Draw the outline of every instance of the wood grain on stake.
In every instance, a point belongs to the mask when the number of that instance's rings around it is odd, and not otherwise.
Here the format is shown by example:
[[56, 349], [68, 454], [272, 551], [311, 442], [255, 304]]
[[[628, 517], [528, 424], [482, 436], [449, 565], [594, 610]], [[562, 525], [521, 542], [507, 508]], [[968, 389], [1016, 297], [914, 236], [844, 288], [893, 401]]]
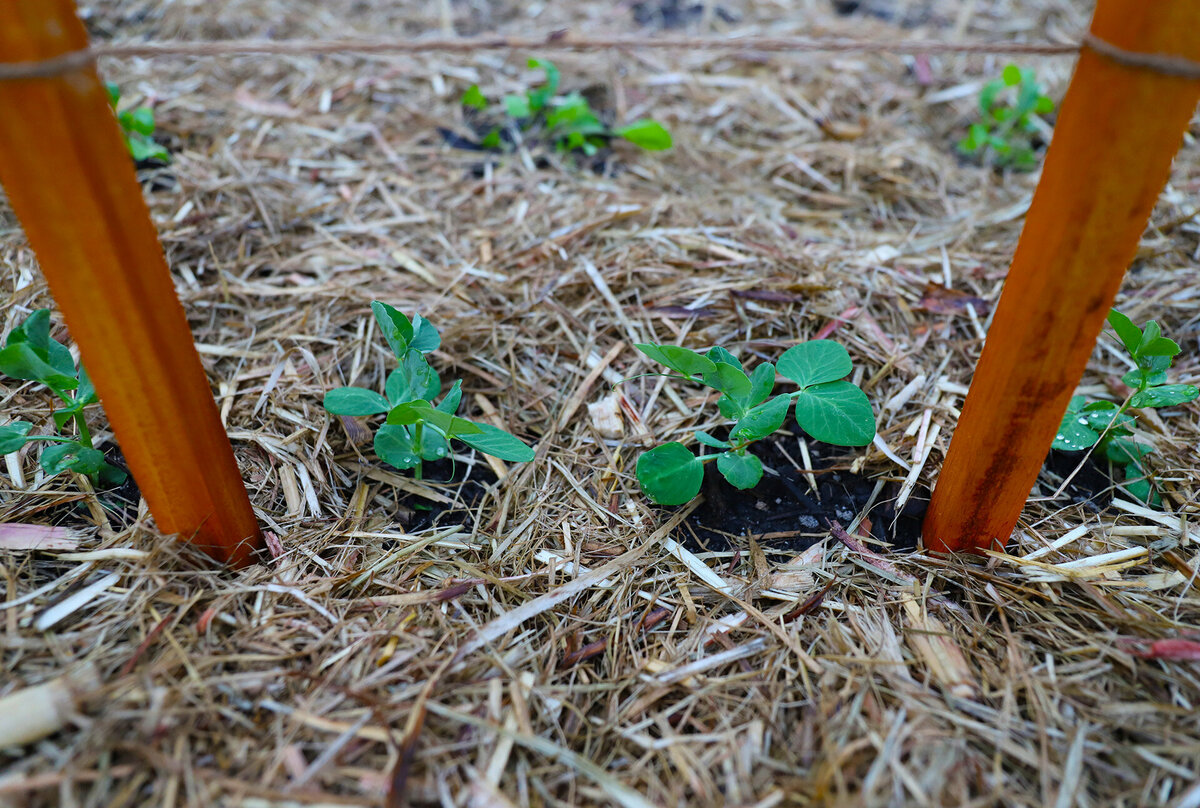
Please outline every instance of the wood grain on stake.
[[1200, 62], [1200, 5], [1192, 0], [1098, 0], [1091, 35], [1127, 52], [1158, 55], [1165, 67], [1128, 66], [1085, 46], [1061, 108], [1045, 164], [988, 337], [923, 526], [926, 546], [935, 551], [977, 550], [1004, 544], [1011, 535], [1112, 304], [1200, 96], [1200, 80], [1170, 75], [1168, 55]]
[[[216, 557], [235, 564], [247, 563], [259, 538], [258, 528], [160, 246], [120, 132], [93, 64], [55, 77], [0, 82], [0, 180], [34, 250], [96, 388], [125, 457], [162, 531], [180, 534]], [[32, 62], [88, 47], [87, 36], [70, 0], [8, 0], [0, 4], [0, 54], [8, 62]]]

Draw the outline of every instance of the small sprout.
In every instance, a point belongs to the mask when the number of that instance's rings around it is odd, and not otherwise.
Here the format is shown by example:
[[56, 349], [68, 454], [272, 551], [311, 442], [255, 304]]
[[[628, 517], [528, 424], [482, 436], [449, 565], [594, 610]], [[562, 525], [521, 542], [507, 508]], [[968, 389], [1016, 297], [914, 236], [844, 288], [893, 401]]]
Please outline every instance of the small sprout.
[[46, 308], [31, 312], [24, 322], [10, 333], [0, 353], [0, 372], [16, 379], [37, 381], [44, 385], [66, 405], [50, 414], [56, 429], [60, 430], [69, 422], [75, 426], [77, 436], [73, 438], [56, 435], [30, 435], [33, 424], [19, 421], [0, 426], [0, 455], [15, 452], [31, 441], [45, 441], [53, 444], [42, 451], [39, 461], [46, 474], [53, 475], [69, 470], [88, 476], [94, 485], [117, 486], [127, 478], [126, 473], [105, 461], [103, 453], [94, 448], [84, 409], [99, 400], [91, 381], [82, 365], [77, 366], [69, 350], [50, 336], [50, 312]]
[[[640, 119], [624, 126], [610, 127], [604, 123], [585, 97], [577, 92], [559, 95], [561, 75], [557, 67], [547, 60], [531, 59], [527, 62], [528, 67], [542, 70], [547, 78], [542, 85], [527, 89], [524, 93], [504, 95], [503, 108], [511, 125], [525, 132], [541, 131], [560, 153], [580, 152], [588, 156], [594, 155], [615, 138], [621, 138], [645, 150], [662, 150], [672, 147], [671, 135], [662, 124], [650, 119]], [[465, 107], [480, 111], [486, 110], [491, 106], [477, 85], [471, 85], [460, 100]], [[501, 126], [495, 126], [479, 143], [484, 149], [501, 149], [504, 144], [501, 134]]]
[[1168, 407], [1189, 402], [1200, 396], [1200, 390], [1189, 384], [1167, 384], [1166, 372], [1181, 349], [1174, 341], [1162, 336], [1160, 327], [1153, 319], [1140, 329], [1128, 317], [1114, 309], [1109, 312], [1108, 321], [1138, 367], [1123, 376], [1122, 382], [1135, 390], [1122, 405], [1107, 401], [1088, 402], [1085, 396], [1075, 396], [1070, 400], [1052, 447], [1064, 451], [1077, 451], [1095, 447], [1095, 452], [1113, 464], [1124, 468], [1126, 491], [1142, 502], [1158, 506], [1162, 499], [1142, 462], [1145, 456], [1153, 452], [1153, 447], [1132, 439], [1135, 420], [1127, 411], [1131, 409]]
[[111, 106], [117, 117], [129, 152], [134, 161], [140, 163], [147, 160], [156, 160], [166, 163], [170, 162], [170, 155], [166, 148], [154, 140], [153, 136], [156, 127], [153, 111], [148, 107], [140, 106], [120, 111], [118, 108], [121, 95], [119, 87], [113, 83], [107, 83], [106, 88]]
[[1054, 112], [1054, 101], [1045, 95], [1032, 70], [1009, 64], [1003, 70], [1000, 78], [988, 82], [980, 92], [979, 101], [980, 121], [970, 125], [966, 135], [956, 144], [960, 153], [978, 158], [980, 162], [1001, 168], [1010, 167], [1020, 170], [1031, 170], [1038, 165], [1033, 136], [1047, 131], [1048, 125], [1039, 117]]
[[[635, 472], [644, 493], [660, 505], [683, 505], [700, 493], [704, 464], [716, 459], [718, 471], [735, 487], [743, 490], [755, 487], [765, 473], [761, 461], [746, 448], [781, 428], [794, 402], [796, 422], [812, 437], [828, 443], [845, 446], [866, 446], [875, 437], [875, 422], [871, 405], [863, 391], [844, 379], [852, 370], [851, 360], [844, 347], [830, 340], [816, 340], [795, 345], [780, 356], [777, 365], [762, 362], [750, 374], [737, 358], [720, 346], [701, 354], [683, 347], [654, 344], [635, 345], [642, 353], [689, 381], [699, 382], [721, 393], [717, 409], [733, 422], [726, 441], [699, 430], [693, 434], [697, 442], [717, 452], [697, 457], [681, 442], [669, 442], [641, 454]], [[797, 391], [772, 397], [777, 372], [799, 385]]]
[[384, 338], [399, 364], [385, 379], [385, 395], [360, 387], [343, 387], [328, 391], [324, 397], [324, 409], [335, 415], [360, 417], [386, 414], [385, 423], [379, 426], [374, 439], [374, 451], [379, 458], [398, 469], [413, 469], [418, 480], [422, 477], [423, 462], [441, 459], [449, 455], [449, 440], [455, 439], [479, 451], [509, 462], [522, 462], [534, 459], [534, 451], [517, 437], [489, 424], [472, 422], [456, 416], [462, 398], [461, 381], [456, 381], [437, 405], [431, 403], [443, 392], [441, 377], [428, 363], [426, 355], [440, 347], [440, 335], [431, 323], [419, 315], [409, 318], [389, 305], [375, 300], [371, 308]]

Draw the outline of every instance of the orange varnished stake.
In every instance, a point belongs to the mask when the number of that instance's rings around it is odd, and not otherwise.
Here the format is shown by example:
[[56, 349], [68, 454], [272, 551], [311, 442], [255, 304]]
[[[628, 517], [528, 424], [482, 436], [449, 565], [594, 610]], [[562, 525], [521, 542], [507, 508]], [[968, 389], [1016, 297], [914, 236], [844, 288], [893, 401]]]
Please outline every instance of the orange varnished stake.
[[1091, 26], [1092, 43], [1084, 47], [1058, 117], [1050, 148], [989, 334], [924, 523], [925, 546], [935, 552], [1003, 548], [1014, 528], [1118, 290], [1200, 96], [1200, 82], [1195, 78], [1200, 58], [1200, 3], [1195, 0], [1099, 0]]
[[[45, 77], [0, 81], [0, 180], [23, 226], [102, 401], [125, 458], [161, 530], [182, 535], [216, 557], [237, 565], [248, 562], [261, 537], [228, 440], [124, 143], [93, 65]], [[87, 36], [70, 0], [1, 0], [0, 5], [0, 62], [36, 62], [88, 47]]]

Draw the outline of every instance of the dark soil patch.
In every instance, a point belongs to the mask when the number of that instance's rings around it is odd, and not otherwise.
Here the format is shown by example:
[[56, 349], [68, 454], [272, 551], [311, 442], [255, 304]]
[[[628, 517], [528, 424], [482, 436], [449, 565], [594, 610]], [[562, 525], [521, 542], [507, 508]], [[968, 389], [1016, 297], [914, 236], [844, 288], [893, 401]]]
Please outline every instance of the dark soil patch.
[[416, 532], [432, 527], [460, 524], [468, 528], [473, 527], [476, 509], [486, 495], [487, 488], [496, 482], [497, 478], [489, 465], [480, 456], [473, 464], [448, 460], [424, 463], [423, 480], [436, 490], [453, 501], [449, 503], [432, 502], [412, 494], [400, 494], [397, 503], [397, 519], [407, 531]]
[[1052, 450], [1047, 457], [1044, 469], [1052, 473], [1040, 483], [1045, 496], [1052, 495], [1062, 485], [1063, 479], [1071, 478], [1063, 492], [1072, 502], [1083, 505], [1093, 512], [1102, 511], [1111, 504], [1116, 483], [1105, 466], [1098, 462], [1090, 451], [1073, 452]]
[[[654, 0], [647, 2], [634, 2], [631, 8], [635, 22], [641, 26], [659, 29], [678, 29], [700, 21], [704, 16], [705, 4], [684, 2], [680, 0]], [[727, 23], [735, 23], [739, 21], [738, 16], [722, 6], [715, 6], [712, 10], [713, 17]]]
[[[725, 482], [713, 463], [707, 464], [703, 489], [704, 499], [683, 524], [682, 541], [692, 551], [722, 551], [745, 549], [750, 536], [767, 552], [796, 554], [828, 536], [831, 519], [847, 526], [865, 508], [876, 486], [876, 479], [848, 471], [854, 450], [809, 440], [808, 445], [817, 490], [813, 490], [803, 470], [798, 470], [788, 456], [800, 459], [795, 437], [761, 442], [754, 450], [769, 470], [755, 489], [741, 492]], [[916, 549], [929, 494], [924, 488], [914, 491], [901, 513], [896, 514], [895, 501], [899, 491], [899, 482], [886, 482], [870, 511], [859, 529], [897, 549]]]

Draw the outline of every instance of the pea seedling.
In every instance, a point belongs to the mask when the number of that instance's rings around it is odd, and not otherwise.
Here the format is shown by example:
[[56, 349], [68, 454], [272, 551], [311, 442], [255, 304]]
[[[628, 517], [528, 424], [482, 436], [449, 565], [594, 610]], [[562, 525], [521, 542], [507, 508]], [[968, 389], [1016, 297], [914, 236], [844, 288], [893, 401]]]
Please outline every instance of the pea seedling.
[[[545, 72], [546, 82], [541, 86], [528, 89], [524, 94], [512, 94], [504, 97], [503, 106], [509, 118], [525, 131], [541, 124], [559, 152], [581, 151], [590, 157], [616, 136], [647, 150], [660, 150], [670, 148], [672, 141], [670, 134], [661, 124], [650, 119], [641, 119], [624, 126], [611, 128], [603, 123], [582, 94], [574, 91], [562, 97], [557, 95], [561, 73], [554, 64], [545, 60], [529, 59], [529, 68], [540, 68]], [[480, 111], [486, 111], [491, 105], [477, 85], [471, 85], [462, 98], [462, 105]], [[497, 149], [502, 146], [502, 127], [493, 127], [479, 144], [484, 148]]]
[[1167, 384], [1167, 370], [1181, 350], [1178, 344], [1162, 335], [1160, 326], [1153, 319], [1140, 329], [1125, 315], [1113, 309], [1108, 316], [1108, 321], [1137, 366], [1123, 376], [1122, 381], [1135, 391], [1121, 404], [1103, 400], [1090, 402], [1082, 395], [1071, 399], [1052, 446], [1057, 450], [1078, 451], [1093, 448], [1114, 465], [1123, 467], [1126, 481], [1123, 487], [1141, 502], [1158, 505], [1161, 499], [1151, 477], [1144, 467], [1142, 458], [1154, 451], [1152, 446], [1132, 439], [1135, 419], [1127, 413], [1130, 409], [1167, 407], [1193, 401], [1200, 395], [1200, 390], [1189, 384]]
[[143, 105], [118, 112], [121, 91], [115, 83], [105, 83], [110, 103], [117, 116], [129, 153], [136, 162], [154, 159], [165, 163], [170, 161], [170, 155], [166, 148], [153, 139], [156, 126], [153, 110]]
[[1037, 81], [1034, 71], [1009, 64], [1003, 69], [1001, 78], [989, 81], [980, 92], [979, 101], [981, 120], [970, 125], [968, 133], [958, 144], [959, 151], [1001, 168], [1011, 166], [1020, 170], [1031, 170], [1038, 164], [1033, 144], [1033, 136], [1050, 128], [1039, 116], [1053, 112], [1054, 104]]
[[84, 412], [86, 407], [97, 402], [98, 398], [85, 370], [76, 364], [69, 350], [50, 336], [50, 311], [42, 308], [30, 314], [23, 323], [10, 333], [0, 353], [0, 372], [16, 379], [41, 382], [67, 405], [52, 412], [52, 419], [58, 431], [71, 421], [78, 436], [73, 438], [56, 435], [30, 435], [33, 423], [16, 421], [0, 427], [0, 455], [17, 451], [30, 441], [44, 441], [54, 444], [43, 449], [39, 462], [45, 473], [52, 475], [68, 470], [88, 476], [94, 484], [119, 485], [128, 477], [125, 472], [106, 462], [103, 453], [94, 447]]
[[414, 469], [415, 478], [422, 479], [423, 462], [445, 459], [450, 456], [449, 439], [456, 439], [479, 451], [506, 461], [521, 462], [534, 459], [534, 450], [514, 436], [489, 424], [477, 423], [455, 416], [461, 401], [461, 381], [456, 381], [438, 404], [431, 403], [443, 391], [440, 376], [428, 363], [426, 355], [440, 347], [440, 336], [430, 322], [417, 314], [410, 319], [396, 309], [376, 300], [372, 309], [383, 336], [399, 363], [385, 380], [385, 395], [361, 387], [343, 387], [331, 390], [324, 396], [324, 408], [332, 414], [346, 416], [369, 416], [387, 413], [386, 422], [375, 432], [374, 449], [378, 458], [399, 469]]
[[[832, 340], [815, 340], [792, 346], [779, 357], [778, 364], [761, 363], [749, 375], [741, 362], [723, 347], [713, 347], [703, 355], [682, 347], [653, 344], [636, 344], [642, 353], [691, 381], [697, 381], [722, 393], [717, 403], [721, 414], [734, 422], [725, 441], [701, 430], [693, 434], [698, 443], [718, 451], [698, 457], [681, 442], [667, 442], [640, 455], [635, 471], [642, 489], [653, 501], [666, 506], [686, 503], [700, 493], [705, 463], [715, 460], [719, 471], [736, 489], [752, 489], [763, 476], [762, 462], [746, 448], [781, 428], [794, 401], [797, 424], [814, 439], [841, 446], [866, 446], [875, 437], [875, 423], [871, 405], [862, 390], [844, 378], [853, 370], [847, 350]], [[775, 385], [776, 371], [800, 386], [797, 391], [770, 397]]]

